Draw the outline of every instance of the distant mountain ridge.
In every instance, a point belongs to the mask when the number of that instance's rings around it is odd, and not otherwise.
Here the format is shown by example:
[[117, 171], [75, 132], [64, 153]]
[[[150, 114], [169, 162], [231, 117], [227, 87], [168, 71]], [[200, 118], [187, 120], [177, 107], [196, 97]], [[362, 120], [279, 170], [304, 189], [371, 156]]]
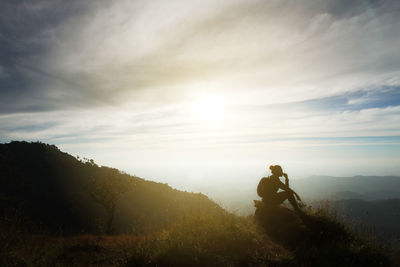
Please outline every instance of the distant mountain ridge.
[[308, 199], [353, 199], [372, 200], [396, 198], [400, 198], [400, 176], [362, 176], [344, 177], [322, 176], [316, 176], [316, 175], [302, 179], [295, 179], [291, 181], [291, 187], [301, 195]]
[[[96, 165], [93, 160], [80, 160], [60, 150], [55, 146], [37, 142], [33, 143], [23, 142], [13, 142], [0, 145], [0, 216], [6, 217], [15, 214], [22, 214], [22, 218], [35, 223], [36, 227], [45, 226], [48, 231], [59, 234], [94, 233], [102, 230], [108, 217], [105, 207], [112, 205], [114, 200], [116, 206], [113, 227], [117, 233], [154, 231], [166, 227], [181, 218], [189, 214], [223, 212], [222, 208], [202, 194], [184, 192], [176, 190], [165, 184], [148, 181], [138, 177], [128, 175], [115, 169]], [[103, 200], [105, 205], [98, 204], [93, 197], [93, 193], [106, 195]], [[124, 182], [120, 188], [116, 187], [118, 181]], [[121, 195], [115, 190], [121, 190]]]
[[[307, 202], [313, 206], [323, 205], [327, 204], [338, 219], [343, 221], [357, 231], [364, 234], [375, 236], [384, 244], [391, 244], [399, 252], [400, 244], [400, 176], [363, 176], [343, 177], [321, 176], [313, 176], [308, 178], [295, 180], [292, 181], [292, 186]], [[328, 204], [325, 200], [329, 200]]]
[[338, 200], [331, 203], [333, 209], [341, 213], [341, 215], [346, 217], [346, 219], [352, 219], [354, 223], [357, 222], [361, 222], [366, 225], [376, 228], [383, 232], [390, 233], [397, 233], [397, 238], [400, 238], [400, 199], [377, 200], [373, 201], [366, 201], [358, 199], [350, 199], [346, 200]]

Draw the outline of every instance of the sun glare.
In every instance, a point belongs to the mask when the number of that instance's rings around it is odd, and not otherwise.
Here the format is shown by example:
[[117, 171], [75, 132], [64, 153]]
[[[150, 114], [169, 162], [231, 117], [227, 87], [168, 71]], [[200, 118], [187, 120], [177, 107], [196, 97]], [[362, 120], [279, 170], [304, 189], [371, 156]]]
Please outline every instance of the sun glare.
[[213, 123], [220, 122], [223, 116], [224, 107], [224, 103], [221, 97], [214, 95], [207, 95], [200, 98], [196, 101], [191, 104], [191, 108], [194, 116], [196, 120], [208, 123]]

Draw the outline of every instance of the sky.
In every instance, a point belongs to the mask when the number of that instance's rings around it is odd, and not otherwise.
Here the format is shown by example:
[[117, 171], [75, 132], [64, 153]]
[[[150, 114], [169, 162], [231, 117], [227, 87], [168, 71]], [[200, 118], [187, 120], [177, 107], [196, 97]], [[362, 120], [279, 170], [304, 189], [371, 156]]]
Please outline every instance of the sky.
[[91, 158], [101, 165], [111, 166], [148, 179], [167, 183], [177, 188], [217, 195], [223, 193], [227, 184], [236, 191], [255, 186], [270, 164], [280, 164], [292, 179], [297, 179], [316, 174], [338, 176], [367, 175], [400, 175], [400, 1], [392, 0], [278, 0], [127, 1], [38, 0], [30, 1], [2, 0], [0, 4], [0, 143], [15, 140], [40, 141], [56, 145], [62, 150], [76, 156]]

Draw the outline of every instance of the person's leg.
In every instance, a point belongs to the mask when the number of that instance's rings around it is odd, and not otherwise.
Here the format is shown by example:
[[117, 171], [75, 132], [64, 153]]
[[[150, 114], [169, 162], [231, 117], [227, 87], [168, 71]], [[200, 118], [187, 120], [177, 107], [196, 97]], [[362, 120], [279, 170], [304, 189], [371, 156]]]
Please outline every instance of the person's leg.
[[278, 193], [277, 194], [276, 199], [279, 205], [285, 201], [287, 199], [292, 206], [296, 212], [301, 212], [301, 211], [294, 196], [291, 192], [283, 191]]
[[300, 212], [300, 213], [302, 212], [299, 207], [297, 202], [293, 194], [289, 192], [287, 192], [288, 196], [287, 198], [289, 202], [293, 207], [296, 212]]
[[287, 193], [286, 191], [282, 191], [277, 193], [276, 193], [273, 198], [274, 203], [277, 205], [281, 205], [288, 197]]

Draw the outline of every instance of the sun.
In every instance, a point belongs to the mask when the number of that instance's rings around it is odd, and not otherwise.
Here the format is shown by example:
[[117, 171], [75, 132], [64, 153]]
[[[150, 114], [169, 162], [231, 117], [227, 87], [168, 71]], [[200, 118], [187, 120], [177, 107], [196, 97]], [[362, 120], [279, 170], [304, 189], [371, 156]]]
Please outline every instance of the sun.
[[210, 94], [201, 97], [197, 100], [192, 103], [191, 106], [192, 112], [196, 120], [207, 123], [216, 123], [221, 121], [223, 117], [224, 107], [224, 103], [223, 98], [217, 95]]

